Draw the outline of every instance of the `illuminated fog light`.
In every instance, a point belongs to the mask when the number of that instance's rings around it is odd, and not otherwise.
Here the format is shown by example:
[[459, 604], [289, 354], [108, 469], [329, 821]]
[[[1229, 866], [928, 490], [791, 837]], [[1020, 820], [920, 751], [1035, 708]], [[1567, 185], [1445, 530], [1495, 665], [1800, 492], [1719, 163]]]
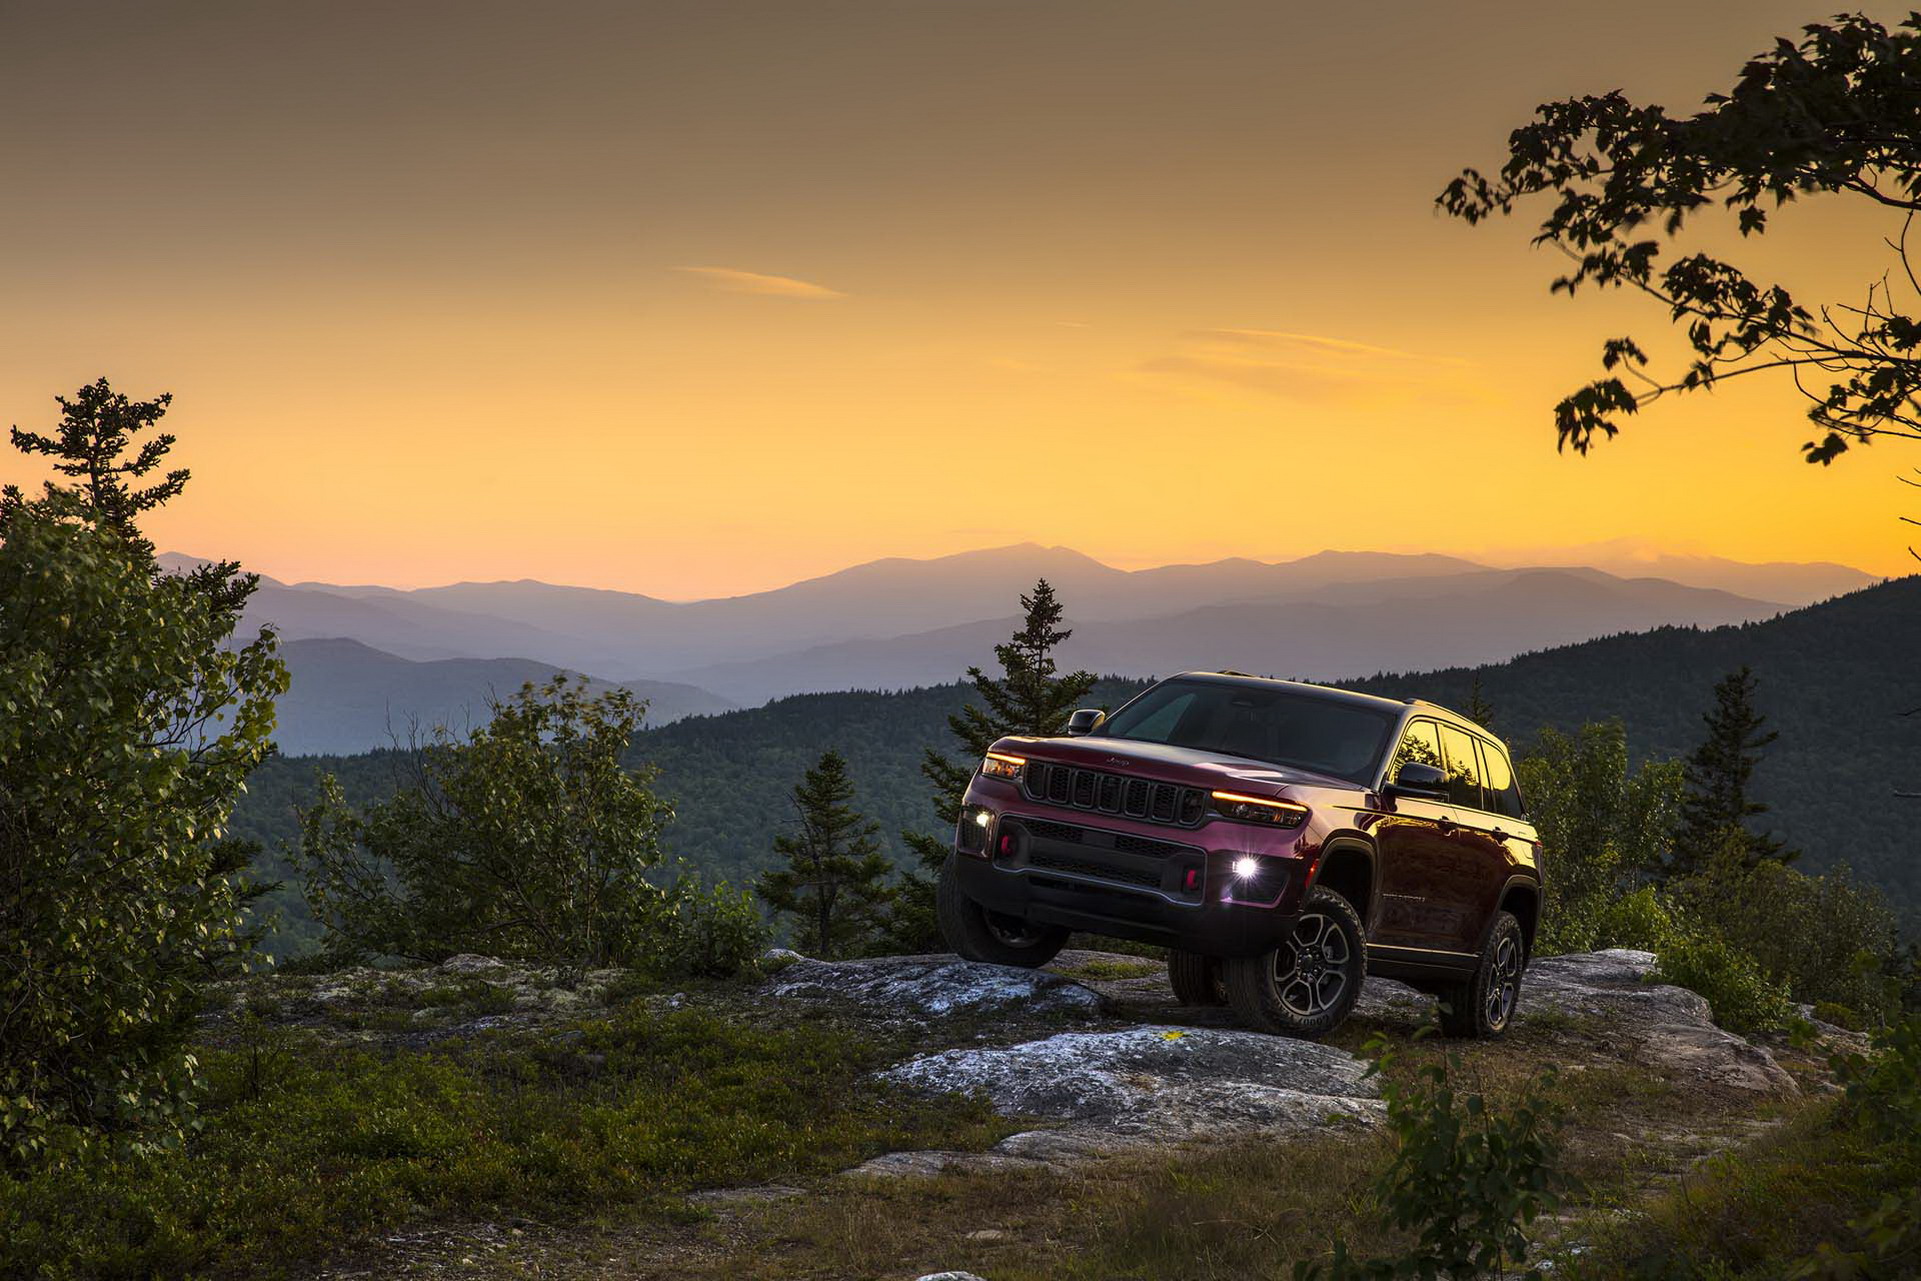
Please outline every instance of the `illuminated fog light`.
[[975, 822], [981, 827], [986, 828], [991, 824], [992, 816], [989, 811], [982, 809], [975, 812]]
[[1243, 880], [1255, 878], [1260, 870], [1260, 863], [1255, 857], [1244, 856], [1237, 859], [1232, 866], [1235, 876]]

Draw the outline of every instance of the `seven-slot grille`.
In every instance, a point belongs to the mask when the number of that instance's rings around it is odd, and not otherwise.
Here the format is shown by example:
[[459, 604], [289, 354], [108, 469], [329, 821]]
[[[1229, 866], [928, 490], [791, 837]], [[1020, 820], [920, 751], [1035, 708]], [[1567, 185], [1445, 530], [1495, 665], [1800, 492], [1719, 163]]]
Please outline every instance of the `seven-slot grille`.
[[1200, 789], [1030, 759], [1023, 770], [1022, 785], [1025, 794], [1032, 800], [1151, 822], [1190, 827], [1198, 824], [1205, 814], [1206, 794]]

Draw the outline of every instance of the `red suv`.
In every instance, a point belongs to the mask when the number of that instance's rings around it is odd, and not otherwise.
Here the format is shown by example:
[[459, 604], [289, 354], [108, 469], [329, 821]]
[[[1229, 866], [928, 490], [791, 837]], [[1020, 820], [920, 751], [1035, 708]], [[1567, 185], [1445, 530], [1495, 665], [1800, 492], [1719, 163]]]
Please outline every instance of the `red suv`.
[[1442, 1028], [1453, 1035], [1498, 1036], [1512, 1019], [1542, 903], [1541, 856], [1506, 749], [1491, 732], [1439, 706], [1233, 673], [1186, 673], [1155, 684], [1111, 714], [1077, 710], [1064, 737], [998, 739], [970, 783], [938, 891], [940, 927], [955, 952], [969, 959], [1030, 967], [1047, 963], [1074, 930], [1164, 945], [1176, 995], [1189, 1004], [1229, 1004], [1250, 1027], [1305, 1037], [1322, 1037], [1346, 1019], [1369, 972], [1402, 980], [1442, 997]]

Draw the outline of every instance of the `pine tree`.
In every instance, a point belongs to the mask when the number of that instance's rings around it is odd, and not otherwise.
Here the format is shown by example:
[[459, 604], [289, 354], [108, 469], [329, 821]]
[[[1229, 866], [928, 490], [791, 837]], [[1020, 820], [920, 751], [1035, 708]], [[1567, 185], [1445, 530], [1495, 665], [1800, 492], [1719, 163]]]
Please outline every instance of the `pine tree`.
[[1478, 673], [1473, 677], [1463, 714], [1470, 720], [1484, 728], [1492, 729], [1495, 712], [1493, 705], [1484, 695], [1481, 677]]
[[[76, 483], [68, 488], [47, 482], [47, 497], [60, 493], [79, 506], [89, 521], [119, 531], [136, 553], [151, 559], [156, 548], [137, 528], [136, 518], [178, 496], [192, 476], [187, 468], [172, 468], [144, 487], [136, 484], [159, 468], [178, 439], [165, 431], [136, 445], [135, 438], [155, 427], [171, 405], [171, 392], [147, 401], [133, 401], [102, 378], [80, 388], [75, 397], [55, 396], [63, 415], [53, 435], [11, 427], [11, 445], [23, 454], [52, 457], [52, 470]], [[182, 576], [193, 590], [206, 598], [221, 618], [236, 625], [259, 576], [241, 573], [238, 561], [202, 564]], [[10, 515], [24, 507], [25, 497], [16, 485], [0, 487], [0, 531]]]
[[879, 825], [861, 815], [853, 806], [854, 788], [844, 757], [829, 748], [795, 788], [792, 796], [800, 825], [797, 836], [776, 836], [773, 847], [786, 863], [761, 875], [756, 891], [774, 911], [794, 918], [796, 948], [808, 955], [826, 959], [863, 952], [877, 934], [892, 893], [885, 880], [891, 867], [878, 842]]
[[1764, 749], [1779, 737], [1775, 731], [1764, 731], [1765, 718], [1754, 709], [1753, 698], [1756, 682], [1750, 668], [1743, 666], [1715, 684], [1715, 708], [1702, 716], [1708, 735], [1686, 761], [1681, 817], [1673, 847], [1671, 875], [1683, 876], [1707, 870], [1708, 863], [1733, 840], [1744, 865], [1751, 867], [1768, 860], [1790, 861], [1797, 855], [1776, 838], [1753, 830], [1749, 821], [1767, 812], [1768, 806], [1749, 797], [1752, 775]]
[[1059, 676], [1054, 653], [1073, 633], [1060, 626], [1063, 609], [1045, 578], [1020, 599], [1025, 616], [1022, 628], [994, 650], [1003, 674], [991, 678], [979, 667], [969, 667], [967, 675], [979, 699], [947, 721], [964, 755], [957, 761], [929, 747], [924, 754], [920, 771], [934, 788], [934, 811], [943, 828], [939, 833], [904, 832], [903, 841], [916, 857], [919, 870], [905, 874], [889, 929], [890, 943], [903, 950], [922, 951], [941, 945], [933, 908], [934, 881], [951, 848], [951, 835], [965, 789], [984, 754], [996, 739], [1012, 734], [1047, 736], [1063, 733], [1067, 719], [1096, 684], [1095, 674], [1078, 670]]

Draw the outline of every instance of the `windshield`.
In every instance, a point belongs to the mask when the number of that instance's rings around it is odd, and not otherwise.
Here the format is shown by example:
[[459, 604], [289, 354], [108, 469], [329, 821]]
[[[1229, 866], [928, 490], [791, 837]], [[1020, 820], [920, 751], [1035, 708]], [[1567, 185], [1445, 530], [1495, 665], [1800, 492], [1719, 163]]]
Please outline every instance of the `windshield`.
[[1293, 690], [1204, 681], [1172, 680], [1153, 687], [1107, 720], [1097, 732], [1102, 736], [1183, 747], [1306, 769], [1355, 782], [1369, 782], [1397, 719], [1393, 710], [1373, 708]]

